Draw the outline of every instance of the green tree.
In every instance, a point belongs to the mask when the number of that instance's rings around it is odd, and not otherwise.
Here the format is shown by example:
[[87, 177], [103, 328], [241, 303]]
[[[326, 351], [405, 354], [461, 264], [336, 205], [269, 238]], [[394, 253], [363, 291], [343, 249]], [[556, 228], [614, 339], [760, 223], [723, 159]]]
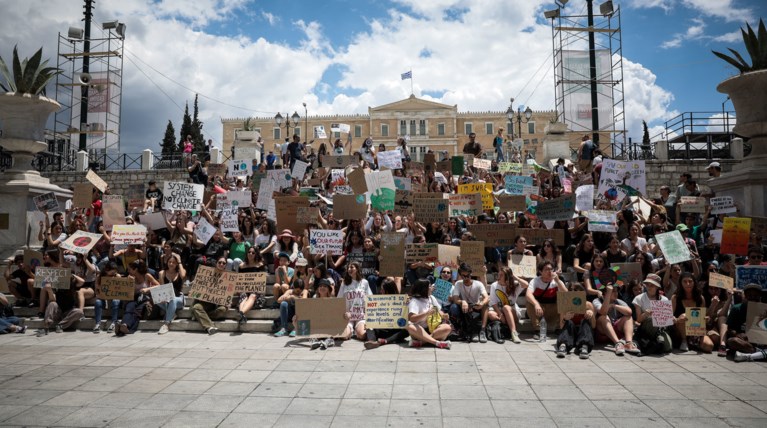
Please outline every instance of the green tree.
[[176, 144], [175, 134], [175, 130], [171, 120], [169, 120], [167, 125], [163, 139], [161, 143], [161, 151], [163, 155], [168, 155], [176, 152], [177, 145]]
[[187, 135], [192, 135], [192, 120], [189, 114], [188, 105], [188, 101], [185, 106], [185, 110], [181, 127], [180, 132], [180, 138], [178, 144], [178, 152], [183, 152], [184, 144]]
[[650, 143], [650, 139], [649, 132], [647, 124], [645, 120], [642, 121], [643, 129], [642, 145], [649, 145]]
[[198, 106], [198, 95], [196, 93], [193, 108], [193, 116], [191, 124], [191, 133], [193, 141], [194, 147], [194, 152], [203, 152], [206, 146], [204, 136], [202, 132], [203, 124], [199, 119], [198, 115], [199, 111]]

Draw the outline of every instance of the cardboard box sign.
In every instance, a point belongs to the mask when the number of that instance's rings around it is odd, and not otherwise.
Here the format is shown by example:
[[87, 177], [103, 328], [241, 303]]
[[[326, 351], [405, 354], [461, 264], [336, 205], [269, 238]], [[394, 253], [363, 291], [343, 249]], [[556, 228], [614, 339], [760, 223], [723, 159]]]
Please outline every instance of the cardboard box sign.
[[752, 302], [748, 302], [746, 324], [746, 333], [750, 342], [762, 345], [767, 345], [767, 303]]
[[[135, 280], [130, 277], [100, 277], [100, 285], [97, 286], [96, 292], [98, 299], [111, 300], [133, 301], [135, 295]], [[171, 284], [171, 292], [173, 290]]]
[[364, 195], [353, 195], [335, 194], [333, 197], [333, 216], [337, 219], [363, 219], [366, 217], [368, 208]]
[[162, 205], [163, 209], [171, 211], [184, 210], [199, 211], [204, 197], [204, 186], [200, 184], [195, 184], [179, 182], [165, 182], [163, 189], [163, 201]]
[[706, 336], [706, 307], [695, 308], [686, 308], [686, 321], [685, 325], [686, 335], [691, 336]]
[[509, 211], [519, 212], [523, 212], [527, 209], [526, 202], [526, 197], [523, 195], [506, 195], [498, 197], [500, 211], [504, 212]]
[[416, 198], [413, 201], [414, 206], [413, 210], [417, 221], [422, 223], [437, 222], [446, 222], [449, 218], [449, 201], [444, 199]]
[[569, 195], [560, 197], [544, 201], [538, 202], [538, 204], [535, 208], [535, 214], [540, 220], [561, 221], [572, 220], [575, 208], [575, 194], [571, 194]]
[[660, 301], [662, 300], [651, 300], [652, 320], [653, 327], [666, 327], [674, 324], [674, 320], [672, 304], [670, 300]]
[[93, 199], [93, 189], [94, 187], [92, 183], [89, 182], [85, 183], [74, 183], [73, 206], [77, 208], [88, 208], [91, 206]]
[[470, 266], [473, 272], [481, 272], [485, 264], [485, 260], [484, 253], [485, 243], [481, 241], [461, 241], [460, 246], [460, 260]]
[[344, 298], [314, 298], [310, 299], [297, 299], [295, 303], [296, 309], [296, 327], [298, 336], [332, 337], [341, 335], [344, 331], [348, 323], [344, 317], [346, 310], [346, 303]]
[[414, 201], [412, 192], [397, 189], [395, 193], [394, 212], [399, 215], [408, 215], [412, 212]]
[[734, 279], [728, 276], [720, 274], [713, 272], [709, 273], [709, 286], [726, 289], [727, 290], [734, 290]]
[[405, 244], [405, 261], [408, 263], [413, 263], [421, 261], [429, 263], [434, 263], [441, 266], [447, 266], [456, 267], [460, 253], [460, 247], [431, 243], [420, 243], [416, 244]]
[[71, 284], [71, 277], [72, 273], [70, 268], [59, 268], [39, 266], [35, 272], [35, 279], [34, 288], [42, 288], [46, 283], [50, 283], [52, 288], [57, 289], [69, 289]]
[[479, 216], [482, 212], [482, 197], [478, 192], [473, 194], [449, 194], [449, 213], [450, 217], [468, 216], [466, 217]]
[[408, 315], [408, 306], [409, 296], [405, 294], [397, 295], [378, 295], [366, 296], [365, 323], [367, 328], [380, 329], [401, 329], [406, 327]]
[[380, 276], [400, 276], [404, 275], [405, 267], [405, 242], [406, 232], [384, 232], [381, 234], [380, 251], [380, 263], [379, 270]]
[[535, 256], [525, 255], [512, 255], [509, 261], [509, 266], [516, 275], [523, 278], [535, 278], [537, 275], [537, 260]]
[[557, 293], [557, 306], [559, 314], [565, 314], [569, 312], [576, 314], [586, 314], [586, 304], [587, 300], [585, 291], [571, 291], [563, 292], [561, 291]]
[[90, 169], [86, 175], [86, 180], [87, 180], [102, 193], [105, 192], [109, 185], [100, 177], [99, 177], [97, 173]]
[[333, 156], [331, 155], [323, 155], [321, 158], [323, 167], [328, 168], [344, 168], [349, 165], [353, 164], [357, 164], [356, 156], [350, 155]]
[[277, 220], [277, 226], [279, 230], [289, 229], [295, 234], [302, 234], [306, 228], [307, 224], [302, 222], [298, 222], [297, 219], [298, 208], [301, 207], [308, 208], [310, 204], [308, 197], [296, 196], [285, 196], [275, 199], [276, 216]]
[[707, 208], [706, 197], [682, 196], [679, 204], [681, 212], [686, 213], [705, 213]]
[[196, 300], [211, 303], [216, 305], [229, 307], [231, 305], [235, 284], [234, 280], [228, 280], [224, 277], [225, 273], [219, 273], [214, 268], [207, 266], [200, 266], [196, 275], [190, 291], [190, 297]]
[[347, 179], [355, 194], [363, 194], [367, 192], [368, 188], [367, 183], [365, 177], [366, 171], [361, 168], [354, 168], [351, 172], [347, 173]]
[[81, 254], [87, 254], [103, 236], [102, 234], [97, 234], [85, 232], [78, 230], [72, 235], [68, 237], [65, 241], [60, 243], [59, 246], [62, 249], [72, 251]]

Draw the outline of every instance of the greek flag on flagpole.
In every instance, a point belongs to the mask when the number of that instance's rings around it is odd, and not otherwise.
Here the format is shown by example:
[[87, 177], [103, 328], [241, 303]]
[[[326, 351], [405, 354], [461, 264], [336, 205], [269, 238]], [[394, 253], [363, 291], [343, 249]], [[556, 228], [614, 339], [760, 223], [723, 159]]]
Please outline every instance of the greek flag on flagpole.
[[412, 70], [401, 74], [401, 79], [404, 80], [408, 79], [412, 79]]

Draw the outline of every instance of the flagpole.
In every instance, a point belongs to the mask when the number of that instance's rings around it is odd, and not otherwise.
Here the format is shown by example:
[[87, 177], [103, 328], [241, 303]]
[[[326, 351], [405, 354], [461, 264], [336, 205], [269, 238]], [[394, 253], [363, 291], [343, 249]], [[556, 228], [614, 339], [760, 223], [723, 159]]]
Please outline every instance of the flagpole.
[[412, 65], [410, 70], [411, 78], [410, 76], [411, 84], [411, 95], [414, 95], [413, 86], [412, 68]]

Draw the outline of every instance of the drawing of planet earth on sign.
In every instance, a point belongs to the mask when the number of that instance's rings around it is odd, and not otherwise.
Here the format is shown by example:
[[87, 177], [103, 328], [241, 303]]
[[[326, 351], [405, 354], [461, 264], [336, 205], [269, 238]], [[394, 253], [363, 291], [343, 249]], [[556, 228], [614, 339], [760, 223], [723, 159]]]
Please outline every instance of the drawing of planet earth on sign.
[[379, 189], [371, 195], [371, 204], [373, 209], [381, 211], [390, 210], [394, 209], [395, 192], [393, 189], [385, 188]]
[[92, 241], [91, 237], [83, 236], [81, 237], [75, 238], [72, 242], [74, 246], [79, 247], [87, 247]]
[[574, 297], [572, 300], [572, 304], [575, 306], [581, 306], [582, 304], [582, 299], [579, 297]]

